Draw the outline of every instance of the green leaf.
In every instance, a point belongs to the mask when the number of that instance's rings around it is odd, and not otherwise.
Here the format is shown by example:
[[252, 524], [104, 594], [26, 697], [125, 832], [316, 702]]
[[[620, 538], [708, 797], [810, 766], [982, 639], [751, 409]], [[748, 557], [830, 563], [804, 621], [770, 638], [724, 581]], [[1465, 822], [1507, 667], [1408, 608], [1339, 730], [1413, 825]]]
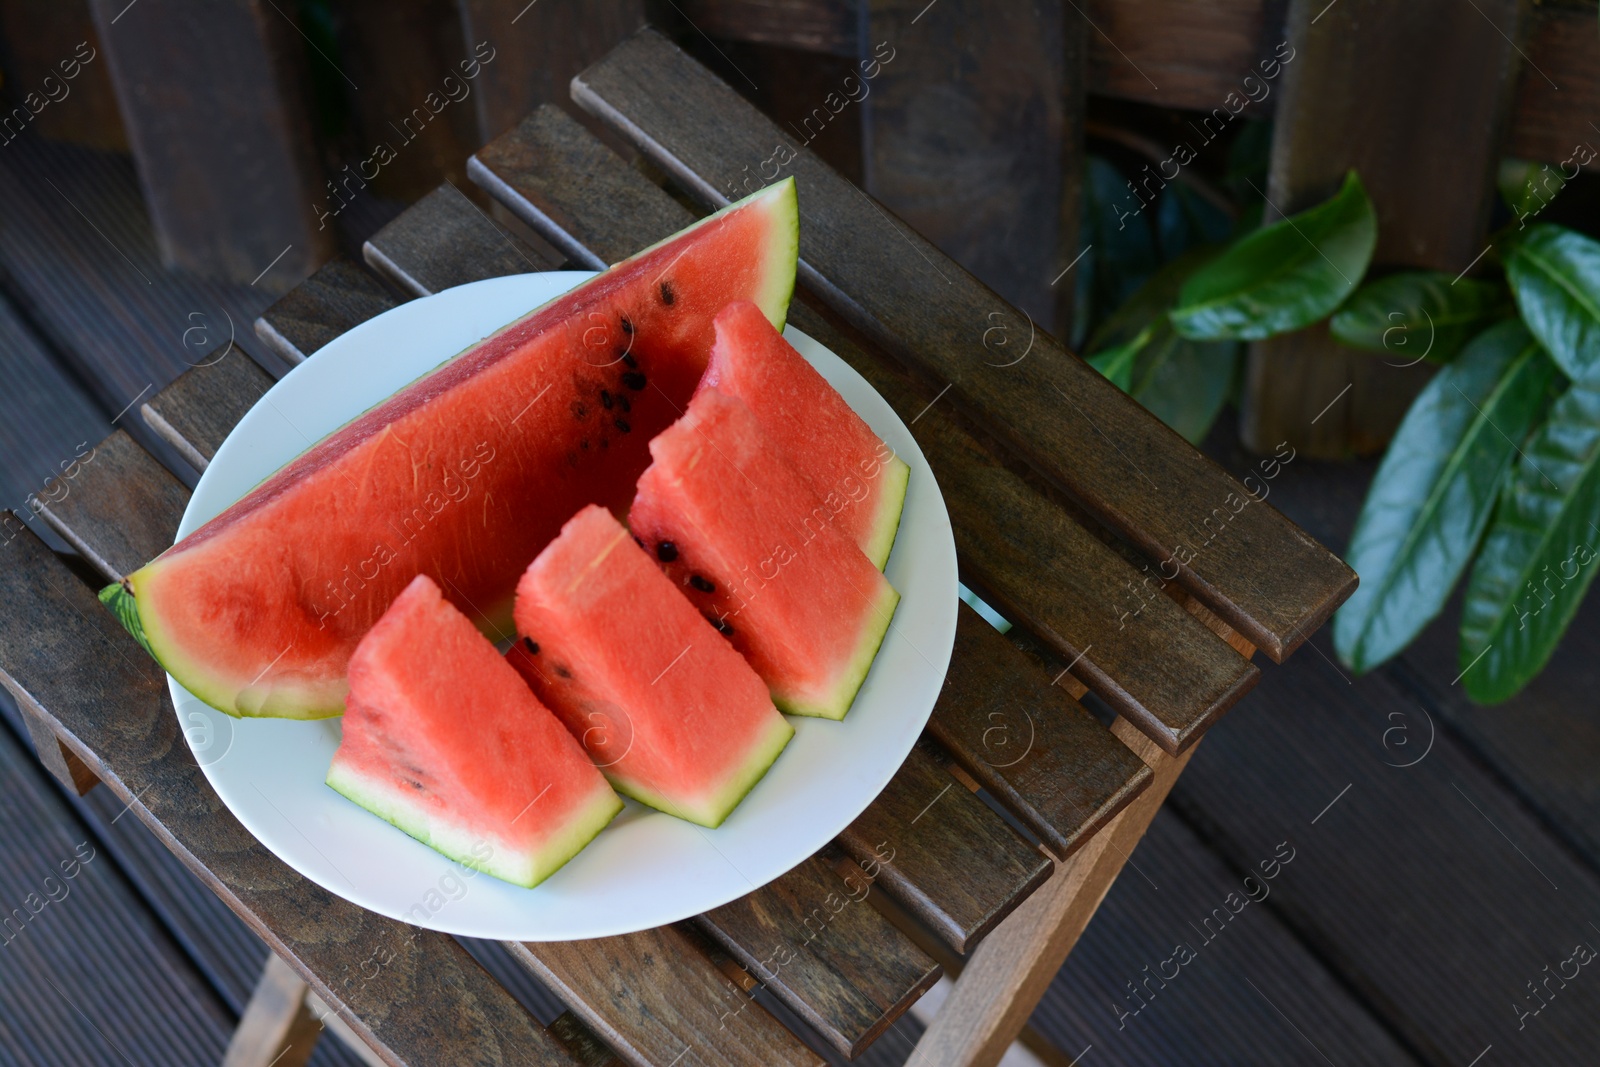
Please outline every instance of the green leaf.
[[1131, 340], [1104, 350], [1089, 358], [1088, 363], [1125, 392], [1131, 391], [1132, 374], [1135, 358], [1150, 338], [1151, 328], [1147, 327]]
[[1159, 266], [1151, 225], [1154, 212], [1132, 189], [1122, 172], [1104, 158], [1091, 155], [1087, 161], [1081, 236], [1086, 251], [1074, 272], [1076, 308], [1073, 336], [1078, 339], [1088, 335], [1100, 319], [1129, 298]]
[[1133, 366], [1131, 387], [1127, 391], [1145, 408], [1195, 445], [1203, 441], [1228, 398], [1237, 372], [1242, 347], [1236, 342], [1197, 342], [1181, 337], [1165, 321], [1158, 323], [1151, 341], [1138, 353]]
[[1440, 611], [1479, 542], [1517, 448], [1541, 410], [1556, 368], [1521, 323], [1513, 321], [1494, 326], [1470, 343], [1457, 360], [1434, 377], [1410, 407], [1371, 484], [1345, 557], [1360, 577], [1360, 586], [1334, 617], [1333, 637], [1339, 658], [1357, 673], [1367, 672], [1401, 651]]
[[1163, 257], [1170, 261], [1197, 247], [1208, 245], [1220, 245], [1229, 238], [1235, 221], [1229, 213], [1188, 185], [1175, 181], [1161, 193], [1156, 210], [1156, 229], [1159, 246]]
[[1253, 340], [1303, 328], [1333, 311], [1358, 284], [1369, 263], [1376, 243], [1377, 225], [1372, 205], [1353, 170], [1336, 196], [1318, 206], [1247, 234], [1185, 283], [1170, 318], [1180, 334], [1194, 340]]
[[142, 626], [134, 596], [132, 592], [119, 583], [105, 586], [98, 594], [98, 599], [109, 608], [119, 622], [145, 651], [154, 658], [155, 654], [149, 643]]
[[1575, 231], [1549, 224], [1536, 224], [1512, 241], [1505, 261], [1506, 273], [1524, 321], [1565, 373], [1576, 381], [1600, 360], [1600, 243]]
[[1386, 351], [1407, 367], [1423, 359], [1439, 364], [1448, 363], [1468, 341], [1493, 322], [1514, 310], [1503, 287], [1494, 283], [1460, 279], [1438, 272], [1412, 272], [1393, 275], [1362, 285], [1332, 318], [1329, 329], [1337, 340], [1356, 347]]
[[1600, 380], [1575, 381], [1552, 406], [1548, 418], [1533, 434], [1505, 489], [1468, 584], [1461, 628], [1460, 660], [1466, 692], [1477, 702], [1496, 702], [1512, 696], [1544, 668], [1600, 566], [1595, 547], [1600, 544]]
[[1567, 180], [1559, 171], [1545, 164], [1515, 159], [1503, 159], [1498, 169], [1497, 182], [1500, 194], [1513, 215], [1525, 224], [1527, 219], [1538, 214], [1565, 187]]

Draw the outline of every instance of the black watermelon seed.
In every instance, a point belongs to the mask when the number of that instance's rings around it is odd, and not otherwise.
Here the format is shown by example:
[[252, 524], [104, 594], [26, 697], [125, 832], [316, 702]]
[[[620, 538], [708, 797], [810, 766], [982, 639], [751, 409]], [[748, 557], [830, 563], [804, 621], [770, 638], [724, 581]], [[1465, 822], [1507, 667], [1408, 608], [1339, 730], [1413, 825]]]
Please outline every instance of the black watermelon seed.
[[608, 449], [609, 445], [609, 439], [603, 437], [600, 442], [600, 446], [602, 450]]
[[583, 450], [588, 450], [590, 444], [588, 439], [582, 439], [580, 442], [580, 448]]
[[529, 638], [524, 637], [523, 643], [528, 652], [537, 656], [540, 650], [540, 646]]
[[571, 671], [567, 667], [557, 664], [554, 668], [554, 673], [559, 677], [566, 679], [572, 679]]
[[657, 547], [657, 554], [659, 559], [664, 562], [674, 562], [678, 557], [678, 549], [674, 542], [668, 541], [661, 541]]
[[615, 426], [621, 433], [627, 433], [631, 432], [631, 426], [625, 419], [618, 418], [613, 421]]
[[613, 406], [613, 398], [609, 391], [602, 389], [600, 393], [601, 403], [605, 409], [610, 410]]
[[630, 371], [623, 374], [621, 378], [624, 385], [630, 389], [635, 391], [639, 391], [644, 389], [647, 383], [646, 377], [641, 373]]
[[734, 632], [733, 627], [724, 620], [707, 615], [707, 621], [710, 622], [717, 631], [725, 636], [731, 636]]
[[624, 413], [631, 412], [631, 403], [625, 395], [619, 395], [616, 399], [619, 406]]
[[628, 317], [624, 315], [620, 317], [621, 328], [626, 334], [631, 334], [635, 331], [633, 325]]
[[570, 408], [574, 417], [580, 420], [586, 417], [587, 411], [586, 406], [580, 401], [573, 401]]
[[705, 593], [709, 593], [714, 592], [715, 588], [714, 584], [705, 578], [699, 575], [692, 575], [689, 580], [689, 584], [694, 588]]
[[666, 305], [672, 305], [675, 301], [675, 294], [671, 282], [667, 281], [663, 281], [660, 285], [660, 294], [662, 302]]
[[625, 351], [620, 356], [622, 362], [627, 366], [631, 368], [638, 368], [638, 360], [630, 354]]

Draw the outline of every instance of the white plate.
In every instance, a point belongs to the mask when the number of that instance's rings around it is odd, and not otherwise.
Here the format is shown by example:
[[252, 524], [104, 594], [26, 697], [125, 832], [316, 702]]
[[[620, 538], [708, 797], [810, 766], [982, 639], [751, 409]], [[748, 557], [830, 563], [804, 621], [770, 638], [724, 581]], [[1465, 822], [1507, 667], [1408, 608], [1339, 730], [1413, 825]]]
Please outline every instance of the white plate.
[[[863, 378], [819, 344], [790, 327], [785, 335], [911, 467], [903, 522], [886, 574], [904, 598], [870, 674], [844, 723], [792, 718], [797, 734], [773, 767], [722, 827], [710, 831], [633, 803], [581, 853], [542, 885], [530, 891], [460, 867], [334, 792], [323, 780], [340, 738], [340, 721], [231, 720], [168, 679], [183, 730], [212, 785], [233, 814], [275, 855], [328, 891], [387, 916], [453, 934], [493, 939], [560, 940], [606, 936], [650, 928], [698, 914], [753, 891], [806, 859], [845, 828], [876, 796], [903, 762], [930, 715], [948, 666], [956, 626], [957, 570], [951, 526], [932, 473], [907, 428]], [[591, 276], [588, 272], [554, 272], [488, 279], [401, 305], [339, 336], [274, 386], [234, 428], [201, 478], [178, 531], [181, 539], [314, 442], [480, 338]]]

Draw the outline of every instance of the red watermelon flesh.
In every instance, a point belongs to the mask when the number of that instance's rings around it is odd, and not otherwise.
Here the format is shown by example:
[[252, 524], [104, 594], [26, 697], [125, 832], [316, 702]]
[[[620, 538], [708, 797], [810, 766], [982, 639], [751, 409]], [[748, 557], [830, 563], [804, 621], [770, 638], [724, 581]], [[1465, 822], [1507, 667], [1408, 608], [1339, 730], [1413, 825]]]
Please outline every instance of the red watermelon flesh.
[[793, 735], [793, 727], [775, 710], [764, 683], [667, 579], [608, 510], [590, 505], [575, 515], [529, 567], [518, 586], [515, 611], [517, 628], [524, 639], [509, 656], [535, 691], [559, 715], [618, 791], [665, 812], [708, 827], [717, 827], [762, 776]]
[[832, 524], [860, 547], [880, 570], [885, 566], [898, 531], [910, 468], [870, 428], [827, 381], [780, 333], [756, 304], [741, 299], [724, 308], [715, 319], [716, 339], [700, 390], [713, 389], [743, 401], [756, 418], [764, 435], [779, 449], [832, 515]]
[[229, 714], [313, 718], [340, 714], [344, 706], [346, 667], [355, 645], [414, 576], [425, 573], [487, 633], [509, 635], [512, 592], [528, 562], [577, 508], [595, 501], [622, 513], [648, 460], [647, 440], [673, 419], [691, 397], [713, 342], [713, 317], [729, 300], [750, 298], [781, 323], [792, 291], [798, 241], [792, 182], [764, 190], [615, 266], [470, 348], [322, 440], [220, 515], [102, 595], [170, 673], [197, 697]]
[[827, 509], [765, 436], [748, 406], [715, 390], [698, 391], [685, 415], [650, 443], [653, 463], [641, 478], [629, 518], [634, 533], [658, 557], [670, 577], [732, 643], [767, 684], [777, 707], [791, 714], [843, 719], [868, 673], [900, 597], [856, 544], [830, 524]]
[[435, 582], [419, 574], [358, 644], [349, 664], [350, 689], [341, 742], [326, 778], [330, 787], [454, 860], [518, 885], [536, 886], [581, 850], [623, 807], [583, 750], [465, 615], [445, 600]]

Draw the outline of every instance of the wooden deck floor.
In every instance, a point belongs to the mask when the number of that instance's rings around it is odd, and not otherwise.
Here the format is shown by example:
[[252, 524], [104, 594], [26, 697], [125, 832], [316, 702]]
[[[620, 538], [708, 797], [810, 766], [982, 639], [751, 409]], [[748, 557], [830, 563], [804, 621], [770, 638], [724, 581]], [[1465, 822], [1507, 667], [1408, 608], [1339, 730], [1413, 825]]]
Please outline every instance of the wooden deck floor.
[[[1534, 1001], [1528, 992], [1582, 941], [1600, 945], [1600, 722], [1595, 712], [1600, 606], [1588, 607], [1546, 675], [1509, 706], [1476, 710], [1459, 693], [1450, 626], [1436, 627], [1397, 665], [1355, 683], [1344, 675], [1321, 636], [1266, 680], [1214, 730], [1034, 1017], [1035, 1028], [1084, 1067], [1118, 1064], [1263, 1064], [1592, 1065], [1600, 1043], [1600, 977], [1582, 974]], [[61, 901], [51, 901], [0, 949], [0, 1064], [216, 1064], [267, 950], [103, 790], [68, 799], [34, 762], [9, 705], [0, 704], [0, 910], [16, 908], [80, 848], [93, 852]], [[199, 357], [183, 332], [200, 323], [262, 357], [248, 325], [274, 294], [171, 275], [161, 269], [127, 160], [23, 137], [0, 153], [0, 368], [0, 505], [17, 508], [86, 443], [97, 442], [114, 422], [154, 446], [130, 404]], [[1272, 502], [1336, 549], [1345, 543], [1369, 468], [1293, 462], [1275, 482]], [[556, 1003], [491, 944], [473, 948], [545, 1020]], [[860, 1062], [902, 1064], [921, 1028], [908, 1016]], [[1241, 905], [1245, 876], [1274, 859], [1280, 865], [1265, 900]], [[357, 1062], [331, 1038], [318, 1049], [316, 1064]], [[1247, 463], [1219, 432], [1215, 454], [1242, 469]]]

